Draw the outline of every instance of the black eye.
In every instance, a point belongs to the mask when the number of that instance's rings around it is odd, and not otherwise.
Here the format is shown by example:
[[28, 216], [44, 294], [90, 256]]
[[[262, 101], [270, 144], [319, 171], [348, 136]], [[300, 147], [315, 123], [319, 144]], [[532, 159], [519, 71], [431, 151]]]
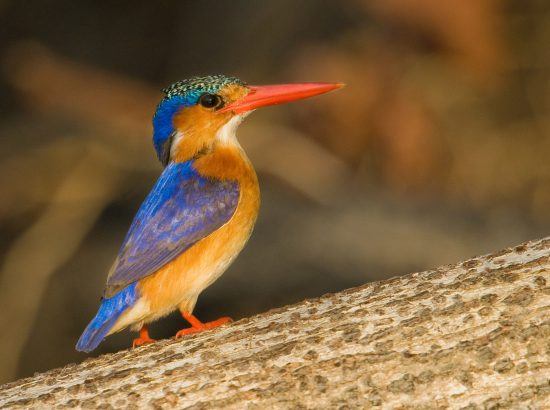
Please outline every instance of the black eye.
[[222, 104], [222, 100], [220, 96], [213, 94], [206, 93], [202, 95], [201, 95], [199, 99], [199, 102], [203, 107], [208, 108], [213, 108], [218, 107]]

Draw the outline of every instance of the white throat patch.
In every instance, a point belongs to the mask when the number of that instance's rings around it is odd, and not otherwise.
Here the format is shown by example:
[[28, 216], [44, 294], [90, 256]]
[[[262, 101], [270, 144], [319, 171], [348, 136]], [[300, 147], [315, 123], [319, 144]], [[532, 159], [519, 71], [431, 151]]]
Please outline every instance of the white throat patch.
[[243, 120], [251, 111], [243, 114], [237, 115], [232, 118], [218, 130], [216, 134], [216, 138], [220, 143], [225, 144], [235, 144], [239, 145], [236, 136], [236, 130]]

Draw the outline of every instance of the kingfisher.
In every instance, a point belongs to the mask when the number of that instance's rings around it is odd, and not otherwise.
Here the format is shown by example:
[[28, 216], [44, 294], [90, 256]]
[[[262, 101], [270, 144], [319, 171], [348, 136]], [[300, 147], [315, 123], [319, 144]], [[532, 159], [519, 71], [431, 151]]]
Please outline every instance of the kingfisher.
[[190, 326], [177, 332], [176, 338], [218, 327], [231, 321], [228, 316], [209, 322], [202, 322], [192, 313], [201, 292], [223, 274], [248, 241], [259, 212], [260, 194], [257, 176], [250, 161], [236, 138], [236, 130], [245, 117], [257, 108], [294, 101], [328, 92], [343, 87], [342, 83], [302, 83], [260, 86], [251, 86], [236, 78], [222, 75], [214, 75], [178, 81], [163, 90], [165, 95], [158, 105], [153, 118], [153, 143], [157, 156], [163, 167], [162, 173], [140, 207], [124, 239], [118, 254], [109, 272], [98, 312], [85, 329], [76, 345], [77, 351], [91, 352], [109, 335], [129, 327], [140, 334], [133, 342], [133, 348], [155, 341], [149, 336], [148, 325], [178, 309]]

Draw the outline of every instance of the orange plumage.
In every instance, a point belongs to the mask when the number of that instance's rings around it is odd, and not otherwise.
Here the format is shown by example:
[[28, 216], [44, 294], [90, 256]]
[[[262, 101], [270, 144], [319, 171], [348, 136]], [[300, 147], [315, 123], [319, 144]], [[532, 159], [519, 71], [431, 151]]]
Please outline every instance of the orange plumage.
[[154, 274], [141, 281], [138, 287], [144, 298], [149, 302], [151, 314], [144, 318], [145, 323], [151, 321], [170, 313], [176, 305], [180, 311], [192, 312], [199, 294], [222, 274], [245, 245], [250, 236], [259, 211], [260, 199], [258, 180], [250, 162], [240, 148], [224, 146], [218, 148], [196, 161], [196, 168], [203, 175], [220, 179], [227, 178], [238, 180], [240, 190], [240, 195], [237, 208], [231, 219], [223, 226], [200, 241]]

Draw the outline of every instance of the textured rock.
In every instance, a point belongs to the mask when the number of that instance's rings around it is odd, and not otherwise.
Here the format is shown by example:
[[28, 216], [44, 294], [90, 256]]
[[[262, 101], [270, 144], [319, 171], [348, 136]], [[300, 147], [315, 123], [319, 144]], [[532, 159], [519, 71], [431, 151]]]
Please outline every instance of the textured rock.
[[550, 237], [457, 264], [375, 283], [275, 310], [181, 341], [163, 341], [137, 349], [106, 355], [11, 383], [0, 387], [0, 407], [17, 408], [71, 407], [92, 408], [288, 408], [355, 408], [360, 407], [407, 408], [550, 408]]

